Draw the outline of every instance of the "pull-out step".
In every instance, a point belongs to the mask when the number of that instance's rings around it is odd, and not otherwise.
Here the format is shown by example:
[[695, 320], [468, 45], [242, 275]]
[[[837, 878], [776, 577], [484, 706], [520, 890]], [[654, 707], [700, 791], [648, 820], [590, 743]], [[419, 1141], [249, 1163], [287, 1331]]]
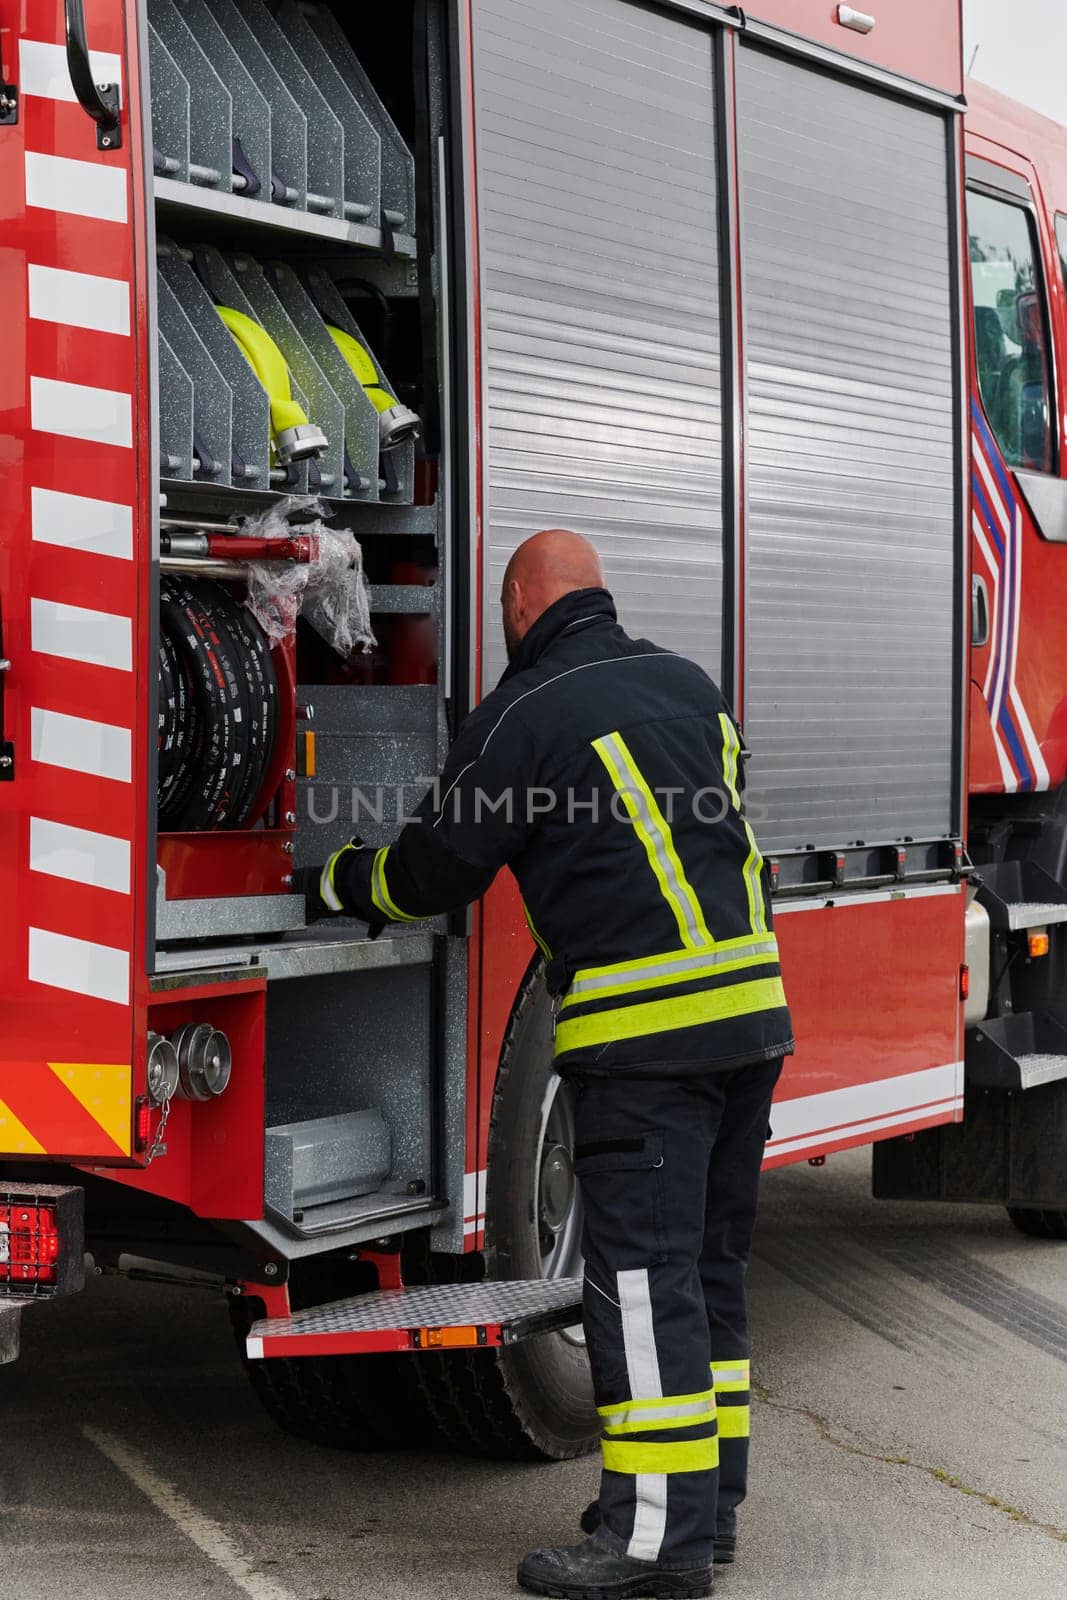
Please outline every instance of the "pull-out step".
[[289, 1317], [260, 1320], [253, 1325], [246, 1340], [249, 1359], [454, 1349], [512, 1345], [526, 1338], [572, 1325], [581, 1318], [582, 1279], [495, 1281], [475, 1284], [421, 1286], [357, 1296], [297, 1312]]
[[977, 899], [988, 911], [992, 928], [1015, 931], [1067, 922], [1067, 890], [1039, 866], [1029, 861], [1006, 861], [978, 867], [980, 885], [977, 891]]
[[966, 1087], [973, 1088], [1024, 1091], [1067, 1078], [1067, 1030], [1058, 1019], [1041, 1012], [1019, 1012], [996, 1018], [987, 1018], [968, 1032], [966, 1042]]

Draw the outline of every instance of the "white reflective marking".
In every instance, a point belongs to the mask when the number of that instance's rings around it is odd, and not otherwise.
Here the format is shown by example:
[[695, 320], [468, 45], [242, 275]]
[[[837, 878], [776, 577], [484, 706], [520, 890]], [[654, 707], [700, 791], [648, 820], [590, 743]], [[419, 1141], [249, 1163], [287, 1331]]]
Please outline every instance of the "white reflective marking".
[[132, 669], [132, 624], [129, 617], [31, 597], [31, 647], [36, 652], [128, 672]]
[[[25, 96], [34, 96], [60, 101], [78, 103], [69, 73], [64, 46], [28, 39], [19, 39], [20, 91]], [[121, 99], [122, 69], [121, 57], [117, 54], [93, 50], [90, 57], [94, 80], [98, 83], [119, 84]]]
[[891, 1128], [903, 1128], [935, 1117], [943, 1121], [959, 1120], [963, 1110], [963, 1095], [957, 1094], [951, 1098], [918, 1108], [913, 1108], [884, 1117], [864, 1120], [852, 1125], [846, 1125], [836, 1128], [831, 1132], [810, 1133], [800, 1137], [767, 1146], [766, 1155], [770, 1157], [806, 1150], [816, 1151], [844, 1140], [858, 1139], [868, 1143], [875, 1132]]
[[633, 1530], [626, 1553], [635, 1560], [658, 1561], [666, 1528], [667, 1512], [667, 1476], [663, 1474], [637, 1474], [634, 1479], [635, 1507]]
[[29, 931], [28, 974], [31, 981], [121, 1005], [129, 1004], [130, 953], [111, 946], [31, 927]]
[[712, 1361], [712, 1369], [715, 1387], [728, 1383], [747, 1383], [750, 1375], [748, 1365], [743, 1366], [723, 1367]]
[[467, 1221], [480, 1220], [484, 1217], [485, 1205], [485, 1192], [487, 1169], [484, 1168], [477, 1172], [468, 1172], [464, 1174], [464, 1188], [463, 1192], [464, 1216]]
[[124, 280], [28, 264], [28, 301], [30, 318], [65, 325], [70, 325], [110, 334], [128, 335], [130, 331], [130, 284]]
[[610, 1429], [633, 1423], [647, 1424], [702, 1415], [710, 1420], [715, 1418], [715, 1405], [710, 1399], [678, 1404], [666, 1404], [660, 1407], [631, 1408], [605, 1415], [603, 1411], [605, 1427]]
[[80, 549], [90, 553], [131, 561], [133, 553], [132, 511], [129, 506], [97, 499], [34, 487], [31, 491], [31, 537], [36, 542]]
[[843, 1136], [837, 1131], [867, 1120], [905, 1112], [917, 1118], [928, 1113], [922, 1108], [955, 1099], [958, 1062], [947, 1064], [811, 1095], [774, 1101], [770, 1119], [773, 1135], [767, 1146], [767, 1154], [774, 1154], [791, 1142], [818, 1134], [830, 1139]]
[[622, 1318], [622, 1332], [631, 1398], [657, 1398], [663, 1395], [655, 1338], [648, 1269], [629, 1269], [616, 1274]]
[[31, 816], [29, 858], [31, 870], [125, 894], [130, 893], [130, 842], [124, 839]]
[[126, 448], [132, 444], [132, 400], [127, 393], [32, 376], [30, 382], [31, 408], [31, 425], [36, 431]]
[[[972, 514], [972, 529], [990, 576], [992, 591], [989, 624], [989, 641], [995, 640], [998, 634], [1000, 569], [992, 549], [988, 542], [977, 509]], [[983, 698], [988, 699], [993, 672], [996, 662], [996, 650], [991, 648], [985, 677], [982, 688]]]
[[[84, 1435], [218, 1570], [221, 1575], [252, 1600], [295, 1600], [293, 1593], [274, 1578], [259, 1571], [250, 1557], [245, 1555], [230, 1532], [203, 1512], [156, 1472], [146, 1459], [121, 1440], [107, 1433], [88, 1426], [83, 1428]], [[166, 1592], [170, 1584], [159, 1584], [159, 1592]]]
[[263, 1339], [258, 1337], [248, 1336], [246, 1339], [246, 1354], [249, 1359], [263, 1359]]
[[1034, 787], [1041, 791], [1049, 789], [1050, 775], [1016, 684], [1016, 675], [1020, 630], [1021, 595], [1023, 583], [1023, 557], [1024, 545], [1021, 510], [1016, 506], [1013, 529], [1016, 555], [1014, 609], [1011, 652], [1008, 680], [1008, 696], [1017, 718], [1034, 774]]
[[33, 760], [53, 766], [128, 783], [131, 776], [132, 735], [128, 729], [40, 708], [31, 707], [31, 756]]
[[26, 150], [25, 162], [26, 204], [51, 211], [125, 224], [127, 220], [127, 175], [124, 167], [60, 157]]
[[999, 487], [985, 458], [984, 448], [979, 435], [974, 435], [975, 445], [972, 452], [984, 484], [988, 501], [1005, 535], [1009, 529], [1008, 513]]

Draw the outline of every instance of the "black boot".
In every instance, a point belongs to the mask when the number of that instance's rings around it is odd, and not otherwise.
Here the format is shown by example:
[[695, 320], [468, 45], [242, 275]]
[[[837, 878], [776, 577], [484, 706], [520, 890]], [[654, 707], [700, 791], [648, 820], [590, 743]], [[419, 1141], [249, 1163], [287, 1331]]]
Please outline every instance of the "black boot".
[[639, 1597], [654, 1597], [658, 1600], [700, 1600], [712, 1594], [712, 1565], [681, 1567], [643, 1561], [618, 1553], [595, 1535], [580, 1545], [536, 1550], [525, 1557], [518, 1569], [518, 1582], [524, 1589], [563, 1600], [635, 1600]]
[[[716, 1535], [714, 1542], [714, 1550], [713, 1559], [716, 1564], [732, 1564], [736, 1558], [736, 1535]], [[584, 1510], [580, 1519], [580, 1527], [583, 1532], [590, 1535], [594, 1534], [600, 1525], [599, 1501], [594, 1500]]]

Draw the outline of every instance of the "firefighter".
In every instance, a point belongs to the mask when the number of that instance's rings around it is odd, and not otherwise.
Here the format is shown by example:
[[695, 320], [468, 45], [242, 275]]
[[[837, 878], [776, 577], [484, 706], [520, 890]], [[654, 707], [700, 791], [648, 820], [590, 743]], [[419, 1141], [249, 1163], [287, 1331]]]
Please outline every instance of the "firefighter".
[[773, 1088], [792, 1042], [763, 861], [741, 806], [743, 746], [718, 686], [693, 662], [623, 632], [594, 547], [573, 532], [548, 529], [519, 546], [505, 572], [501, 599], [509, 663], [498, 685], [465, 721], [439, 781], [395, 843], [375, 850], [355, 840], [303, 875], [309, 918], [342, 913], [371, 923], [411, 922], [471, 903], [507, 863], [517, 879], [555, 1003], [555, 1066], [576, 1085], [576, 1163], [584, 1204], [584, 1323], [603, 1435], [600, 1499], [583, 1516], [584, 1543], [528, 1554], [518, 1571], [525, 1589], [560, 1596], [707, 1595], [714, 1560], [733, 1560], [736, 1510], [745, 1493], [748, 1432], [748, 1342], [743, 1281], [755, 1217], [757, 1185]]

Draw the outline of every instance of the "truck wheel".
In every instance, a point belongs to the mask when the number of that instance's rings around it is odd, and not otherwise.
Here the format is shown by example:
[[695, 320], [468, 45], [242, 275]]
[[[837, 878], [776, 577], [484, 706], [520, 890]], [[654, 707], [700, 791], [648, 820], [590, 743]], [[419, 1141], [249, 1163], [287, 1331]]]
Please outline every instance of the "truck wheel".
[[[421, 1357], [401, 1354], [258, 1359], [249, 1361], [245, 1353], [245, 1338], [253, 1322], [265, 1315], [262, 1302], [252, 1297], [230, 1298], [231, 1320], [243, 1365], [255, 1395], [276, 1424], [296, 1437], [325, 1446], [362, 1451], [404, 1448], [432, 1442], [437, 1435], [415, 1384], [412, 1367]], [[311, 1304], [357, 1292], [351, 1286], [338, 1286], [333, 1296], [320, 1290]], [[293, 1294], [294, 1309], [300, 1308], [300, 1296]]]
[[[457, 1278], [480, 1276], [499, 1280], [581, 1276], [580, 1201], [573, 1174], [573, 1110], [570, 1089], [553, 1071], [552, 1014], [539, 962], [527, 974], [512, 1014], [501, 1055], [490, 1124], [485, 1257], [454, 1258]], [[415, 1374], [441, 1434], [456, 1446], [479, 1454], [518, 1459], [558, 1460], [583, 1454], [595, 1447], [599, 1428], [581, 1326], [528, 1340], [514, 1348], [421, 1358]], [[435, 1276], [448, 1258], [434, 1257]]]
[[1027, 1236], [1049, 1240], [1067, 1240], [1067, 1211], [1050, 1210], [1016, 1207], [1007, 1207], [1007, 1214], [1016, 1228]]

